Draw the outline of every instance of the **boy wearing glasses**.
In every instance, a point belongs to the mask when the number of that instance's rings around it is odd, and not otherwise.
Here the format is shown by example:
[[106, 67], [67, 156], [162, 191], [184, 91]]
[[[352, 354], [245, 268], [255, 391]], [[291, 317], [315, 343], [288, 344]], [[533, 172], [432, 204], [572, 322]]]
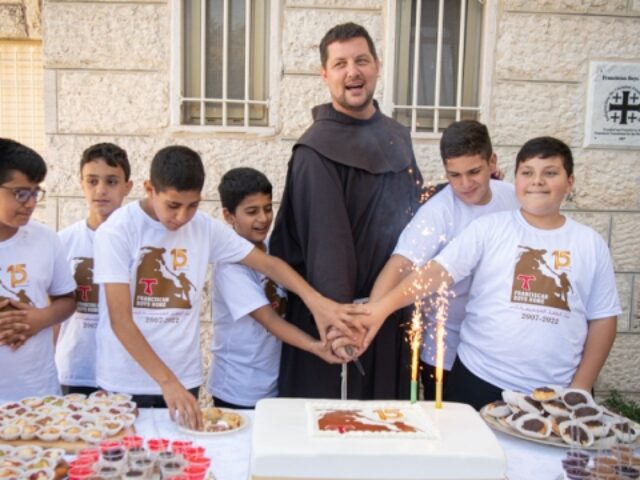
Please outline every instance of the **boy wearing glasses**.
[[53, 326], [68, 318], [75, 309], [74, 291], [76, 286], [56, 234], [46, 227], [29, 220], [37, 204], [44, 196], [44, 191], [38, 186], [44, 179], [47, 171], [45, 163], [41, 156], [29, 148], [10, 139], [0, 139], [0, 365], [4, 366], [0, 381], [0, 401], [14, 401], [28, 396], [54, 394], [60, 391], [54, 359]]
[[77, 307], [76, 314], [61, 325], [57, 341], [55, 358], [63, 393], [77, 393], [90, 394], [97, 389], [95, 368], [96, 358], [96, 331], [98, 320], [98, 303], [99, 287], [93, 282], [94, 260], [94, 243], [95, 231], [119, 207], [132, 188], [130, 177], [130, 165], [126, 151], [112, 143], [99, 143], [89, 147], [83, 152], [80, 164], [81, 187], [88, 207], [88, 217], [59, 232], [59, 236], [78, 287], [75, 292]]

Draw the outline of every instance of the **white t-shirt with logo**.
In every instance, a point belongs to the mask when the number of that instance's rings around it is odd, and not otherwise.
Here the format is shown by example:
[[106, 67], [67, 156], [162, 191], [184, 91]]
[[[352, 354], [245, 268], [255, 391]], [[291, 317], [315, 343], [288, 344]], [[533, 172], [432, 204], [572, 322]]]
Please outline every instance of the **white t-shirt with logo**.
[[[491, 180], [490, 185], [492, 194], [491, 199], [486, 205], [468, 205], [457, 197], [449, 184], [422, 206], [401, 234], [393, 253], [404, 256], [417, 266], [422, 266], [434, 257], [454, 238], [458, 235], [475, 219], [487, 214], [517, 208], [519, 205], [512, 185], [503, 181]], [[471, 278], [469, 277], [454, 285], [448, 298], [448, 306], [445, 313], [445, 334], [444, 369], [450, 370], [456, 357], [460, 328], [465, 312]], [[420, 359], [430, 365], [436, 365], [436, 329], [437, 299], [435, 298], [426, 300], [425, 311], [425, 328]], [[428, 304], [431, 299], [434, 305]]]
[[588, 321], [617, 315], [621, 313], [610, 253], [604, 241], [594, 230], [567, 217], [563, 226], [552, 230], [538, 229], [527, 223], [518, 209], [484, 216], [473, 222], [435, 258], [457, 281], [473, 274], [466, 314], [460, 333], [459, 358], [473, 374], [500, 388], [528, 392], [541, 385], [569, 385], [581, 361], [588, 328]]
[[207, 389], [214, 396], [232, 404], [247, 406], [254, 406], [259, 399], [278, 396], [277, 384], [280, 364], [281, 342], [249, 314], [256, 309], [272, 303], [265, 292], [265, 288], [268, 284], [275, 286], [265, 276], [242, 264], [218, 264], [214, 273], [213, 313], [214, 317], [214, 332], [211, 349], [213, 354]]
[[[69, 294], [75, 290], [76, 285], [68, 267], [62, 247], [55, 232], [36, 222], [30, 221], [10, 238], [0, 242], [0, 298], [18, 300], [41, 309], [49, 305], [49, 296], [57, 296]], [[60, 393], [54, 357], [53, 328], [49, 327], [44, 329], [32, 337], [16, 351], [12, 351], [9, 346], [0, 346], [0, 401], [14, 401], [29, 396], [38, 396]]]
[[76, 312], [69, 319], [62, 323], [57, 341], [55, 358], [58, 370], [58, 378], [63, 385], [96, 387], [95, 370], [96, 343], [95, 339], [98, 320], [98, 307], [99, 287], [93, 282], [94, 258], [93, 247], [95, 232], [87, 226], [86, 219], [72, 225], [58, 233], [64, 250], [69, 267], [77, 285], [75, 293], [77, 304]]
[[160, 387], [127, 352], [112, 330], [104, 291], [104, 283], [125, 283], [130, 285], [134, 321], [155, 352], [172, 371], [187, 390], [199, 386], [203, 381], [199, 336], [199, 314], [203, 287], [208, 265], [219, 262], [237, 262], [245, 258], [255, 247], [219, 221], [199, 211], [191, 221], [176, 231], [170, 231], [145, 213], [137, 201], [118, 209], [97, 231], [95, 239], [95, 282], [102, 285], [99, 306], [99, 322], [97, 332], [97, 384], [108, 390], [137, 394], [161, 394]]

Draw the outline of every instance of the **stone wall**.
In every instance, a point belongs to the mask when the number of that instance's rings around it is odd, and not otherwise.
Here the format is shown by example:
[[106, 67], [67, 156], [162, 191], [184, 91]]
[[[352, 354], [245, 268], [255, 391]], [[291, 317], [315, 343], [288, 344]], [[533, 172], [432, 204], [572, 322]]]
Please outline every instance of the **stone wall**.
[[[394, 2], [383, 0], [281, 0], [280, 50], [280, 88], [275, 100], [279, 115], [272, 136], [178, 132], [170, 127], [170, 0], [67, 1], [48, 0], [44, 8], [47, 144], [45, 155], [51, 167], [47, 182], [49, 196], [46, 219], [54, 227], [60, 229], [83, 217], [85, 210], [78, 183], [78, 163], [82, 149], [98, 141], [114, 141], [129, 151], [135, 185], [131, 198], [139, 198], [153, 152], [172, 143], [186, 144], [199, 151], [205, 160], [208, 176], [204, 192], [204, 209], [214, 214], [220, 213], [215, 187], [222, 173], [233, 166], [252, 165], [262, 169], [275, 184], [274, 199], [281, 196], [290, 148], [310, 121], [309, 107], [329, 99], [318, 74], [317, 48], [321, 35], [334, 24], [351, 19], [368, 27], [384, 58], [388, 11]], [[527, 138], [548, 133], [568, 141], [576, 153], [577, 190], [565, 207], [574, 217], [596, 228], [610, 244], [615, 263], [620, 293], [625, 310], [619, 321], [619, 335], [597, 387], [601, 393], [613, 388], [640, 397], [640, 363], [635, 358], [640, 349], [640, 245], [636, 233], [640, 227], [640, 170], [637, 151], [582, 149], [587, 72], [589, 59], [639, 60], [640, 1], [634, 0], [489, 0], [488, 16], [496, 25], [487, 66], [489, 94], [483, 98], [485, 116], [481, 119], [489, 125], [502, 166], [511, 174], [515, 151]], [[17, 36], [40, 29], [30, 7], [38, 0], [0, 1], [0, 31]], [[425, 178], [436, 183], [442, 176], [436, 139], [415, 138], [414, 147]], [[207, 306], [202, 312], [205, 351], [211, 330]], [[385, 86], [380, 82], [377, 97], [383, 99]]]

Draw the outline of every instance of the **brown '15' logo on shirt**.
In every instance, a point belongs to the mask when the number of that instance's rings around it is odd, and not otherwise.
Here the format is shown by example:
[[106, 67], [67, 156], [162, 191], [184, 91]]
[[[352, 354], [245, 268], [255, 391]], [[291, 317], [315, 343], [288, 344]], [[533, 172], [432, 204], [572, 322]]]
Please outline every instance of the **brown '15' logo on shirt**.
[[[0, 277], [0, 301], [8, 300], [15, 300], [30, 305], [34, 304], [27, 294], [25, 288], [15, 288], [27, 285], [28, 276], [26, 264], [13, 264], [5, 268], [9, 275], [9, 286]], [[6, 311], [16, 309], [10, 303], [1, 310]]]
[[549, 265], [543, 256], [548, 252], [543, 249], [536, 249], [526, 246], [518, 246], [522, 250], [515, 266], [511, 298], [511, 302], [553, 307], [567, 311], [571, 310], [568, 303], [568, 295], [573, 289], [566, 272], [558, 273], [558, 269], [567, 269], [571, 267], [571, 256], [569, 251], [554, 251], [552, 255], [554, 259], [554, 269]]
[[180, 309], [190, 309], [192, 305], [190, 295], [192, 288], [195, 292], [195, 287], [184, 272], [175, 273], [181, 269], [188, 268], [188, 258], [187, 249], [171, 249], [171, 269], [166, 262], [164, 258], [167, 249], [148, 246], [143, 246], [141, 250], [141, 254], [136, 273], [136, 287], [133, 307], [157, 309], [175, 308]]

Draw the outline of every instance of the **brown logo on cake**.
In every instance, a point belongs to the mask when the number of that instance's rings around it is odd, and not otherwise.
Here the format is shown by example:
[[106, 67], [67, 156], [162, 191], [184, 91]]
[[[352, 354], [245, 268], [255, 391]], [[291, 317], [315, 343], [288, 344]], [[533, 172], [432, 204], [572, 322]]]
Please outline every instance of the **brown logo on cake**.
[[568, 295], [573, 289], [566, 272], [560, 272], [556, 270], [569, 268], [571, 264], [570, 251], [556, 251], [552, 252], [554, 270], [545, 259], [547, 251], [543, 249], [536, 249], [525, 246], [518, 246], [522, 250], [515, 266], [511, 298], [511, 302], [533, 305], [547, 306], [569, 311]]
[[75, 295], [77, 303], [77, 311], [80, 313], [97, 313], [99, 290], [98, 286], [94, 284], [93, 280], [94, 266], [94, 262], [93, 258], [87, 257], [73, 257], [72, 262], [74, 273], [74, 278], [77, 284]]
[[[179, 309], [190, 309], [192, 305], [190, 298], [191, 289], [196, 290], [194, 284], [190, 281], [185, 272], [178, 273], [168, 266], [164, 257], [167, 249], [148, 246], [143, 246], [141, 250], [141, 254], [136, 273], [136, 285], [134, 303], [134, 307], [156, 309], [174, 308]], [[186, 268], [188, 264], [187, 251], [181, 248], [181, 260], [178, 268]]]

